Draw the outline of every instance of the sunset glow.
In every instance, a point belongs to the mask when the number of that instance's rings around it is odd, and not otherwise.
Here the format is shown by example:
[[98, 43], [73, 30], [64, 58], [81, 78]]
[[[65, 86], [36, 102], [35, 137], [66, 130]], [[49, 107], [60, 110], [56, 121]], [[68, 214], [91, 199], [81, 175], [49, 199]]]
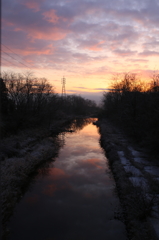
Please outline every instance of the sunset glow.
[[47, 78], [54, 87], [56, 92], [61, 93], [61, 79], [64, 75], [66, 79], [66, 92], [70, 94], [80, 94], [85, 97], [91, 98], [96, 100], [99, 95], [108, 88], [113, 74], [118, 73], [129, 72], [138, 73], [142, 80], [150, 79], [155, 71], [159, 71], [159, 0], [98, 0], [61, 0], [57, 1], [53, 0], [2, 0], [2, 63], [2, 71], [24, 72], [28, 70], [33, 71], [35, 76]]

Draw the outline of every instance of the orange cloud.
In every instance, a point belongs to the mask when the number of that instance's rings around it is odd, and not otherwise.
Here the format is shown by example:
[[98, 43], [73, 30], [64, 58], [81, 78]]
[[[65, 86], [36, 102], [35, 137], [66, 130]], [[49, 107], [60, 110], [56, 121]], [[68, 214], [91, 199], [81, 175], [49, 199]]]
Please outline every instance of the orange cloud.
[[54, 9], [47, 11], [43, 13], [44, 17], [48, 22], [57, 23], [59, 19], [59, 18], [56, 14]]

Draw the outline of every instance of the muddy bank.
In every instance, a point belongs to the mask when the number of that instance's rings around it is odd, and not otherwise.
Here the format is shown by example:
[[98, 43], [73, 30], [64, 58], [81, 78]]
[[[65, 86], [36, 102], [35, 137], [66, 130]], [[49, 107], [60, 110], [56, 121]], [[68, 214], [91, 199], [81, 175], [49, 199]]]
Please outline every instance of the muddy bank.
[[101, 136], [100, 142], [102, 147], [103, 148], [108, 159], [110, 168], [113, 173], [117, 188], [117, 192], [121, 202], [123, 213], [116, 216], [125, 223], [127, 230], [129, 239], [138, 240], [145, 239], [143, 240], [159, 239], [159, 180], [159, 165], [157, 161], [152, 161], [148, 155], [141, 149], [133, 144], [116, 128], [107, 120], [101, 120], [97, 122]]

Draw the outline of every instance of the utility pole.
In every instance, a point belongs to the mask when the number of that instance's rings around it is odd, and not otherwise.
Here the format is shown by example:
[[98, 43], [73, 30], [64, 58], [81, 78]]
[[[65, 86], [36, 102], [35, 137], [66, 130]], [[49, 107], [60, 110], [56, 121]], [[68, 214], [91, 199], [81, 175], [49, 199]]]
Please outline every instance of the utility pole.
[[61, 80], [62, 86], [62, 97], [66, 97], [65, 85], [66, 83], [66, 78], [63, 77]]

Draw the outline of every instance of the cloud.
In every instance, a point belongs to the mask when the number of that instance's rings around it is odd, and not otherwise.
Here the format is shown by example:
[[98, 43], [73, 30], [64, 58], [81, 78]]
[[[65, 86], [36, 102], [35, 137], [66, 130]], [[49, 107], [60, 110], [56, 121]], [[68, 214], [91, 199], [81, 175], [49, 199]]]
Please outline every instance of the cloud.
[[74, 88], [84, 89], [88, 89], [90, 88], [82, 87], [78, 87], [74, 86]]
[[129, 50], [125, 50], [117, 49], [119, 50], [115, 50], [114, 53], [123, 57], [132, 56], [136, 54], [138, 52]]
[[158, 52], [156, 51], [142, 51], [144, 52], [140, 52], [139, 55], [140, 56], [148, 57], [153, 56], [159, 56], [159, 50]]
[[146, 59], [142, 59], [138, 58], [140, 59], [126, 59], [127, 61], [134, 62], [146, 62], [150, 61]]
[[148, 49], [152, 51], [153, 50], [154, 51], [159, 49], [159, 41], [154, 37], [152, 38], [148, 38], [146, 43], [146, 40], [144, 44], [143, 42], [143, 47], [146, 51]]
[[102, 91], [109, 90], [108, 88], [94, 88], [94, 90], [98, 90]]
[[102, 46], [104, 42], [105, 41], [90, 40], [85, 41], [81, 42], [80, 47], [82, 47], [92, 51], [101, 51], [102, 50]]
[[53, 9], [50, 10], [43, 13], [44, 17], [48, 22], [57, 23], [59, 19], [60, 18], [56, 15], [56, 11]]
[[[158, 49], [159, 44], [158, 39], [159, 32], [158, 28], [159, 16], [159, 5], [157, 0], [141, 0], [140, 3], [136, 0], [92, 0], [69, 0], [65, 1], [61, 0], [57, 1], [53, 0], [14, 0], [3, 0], [2, 9], [2, 43], [18, 54], [23, 60], [25, 64], [29, 63], [34, 67], [40, 69], [46, 69], [60, 75], [63, 71], [73, 78], [77, 76], [84, 77], [94, 77], [103, 78], [114, 72], [119, 72], [123, 71], [127, 68], [132, 70], [132, 68], [140, 69], [144, 68], [143, 63], [149, 62], [148, 67], [150, 71], [154, 63], [150, 57], [157, 58], [159, 54]], [[4, 66], [7, 66], [7, 61], [3, 61]], [[10, 58], [10, 62], [16, 63]], [[18, 64], [19, 68], [24, 66]], [[149, 59], [142, 59], [149, 56]], [[8, 50], [7, 54], [12, 54]], [[83, 89], [87, 89], [83, 84]]]
[[38, 2], [34, 0], [35, 1], [25, 1], [21, 3], [26, 7], [30, 9], [33, 9], [34, 12], [36, 12], [40, 10], [40, 2]]
[[3, 14], [4, 24], [7, 20], [7, 24], [12, 23], [12, 31], [21, 32], [25, 32], [26, 34], [30, 39], [31, 40], [36, 39], [40, 39], [49, 40], [49, 39], [57, 41], [65, 37], [68, 31], [69, 30], [65, 28], [63, 24], [58, 24], [59, 17], [56, 14], [54, 9], [49, 10], [51, 11], [47, 11], [41, 12], [43, 11], [33, 12], [29, 10], [31, 9], [22, 7], [24, 5], [17, 5], [17, 12], [16, 12], [12, 9]]

